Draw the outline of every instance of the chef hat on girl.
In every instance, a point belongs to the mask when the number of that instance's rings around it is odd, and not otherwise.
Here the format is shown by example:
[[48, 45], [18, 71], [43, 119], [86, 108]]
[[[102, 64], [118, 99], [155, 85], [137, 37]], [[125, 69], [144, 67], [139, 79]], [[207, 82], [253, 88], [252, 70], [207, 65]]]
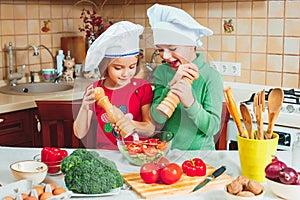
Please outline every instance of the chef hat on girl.
[[[140, 38], [139, 36], [143, 33], [144, 27], [138, 24], [133, 23], [128, 21], [122, 21], [116, 23], [112, 25], [103, 33], [97, 38], [89, 48], [85, 60], [85, 71], [90, 71], [98, 67], [99, 63], [101, 62], [104, 57], [109, 58], [116, 58], [134, 56], [140, 54], [139, 42]], [[101, 71], [105, 71], [102, 68]], [[108, 67], [106, 66], [100, 66], [103, 67]]]
[[191, 16], [183, 10], [173, 7], [159, 4], [155, 4], [147, 10], [147, 13], [152, 30], [153, 31], [154, 45], [164, 44], [165, 45], [172, 45], [195, 46], [201, 46], [202, 44], [199, 38], [205, 35], [208, 36], [213, 34], [213, 31], [205, 27], [200, 24]]

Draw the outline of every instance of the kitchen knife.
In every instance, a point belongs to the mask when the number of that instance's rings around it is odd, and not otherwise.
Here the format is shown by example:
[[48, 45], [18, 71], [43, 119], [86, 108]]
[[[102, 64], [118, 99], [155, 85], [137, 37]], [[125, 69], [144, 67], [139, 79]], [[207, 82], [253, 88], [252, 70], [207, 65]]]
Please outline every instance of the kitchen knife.
[[195, 187], [192, 192], [194, 192], [205, 186], [207, 184], [212, 180], [216, 178], [225, 172], [226, 168], [225, 166], [222, 166], [216, 170], [202, 182]]

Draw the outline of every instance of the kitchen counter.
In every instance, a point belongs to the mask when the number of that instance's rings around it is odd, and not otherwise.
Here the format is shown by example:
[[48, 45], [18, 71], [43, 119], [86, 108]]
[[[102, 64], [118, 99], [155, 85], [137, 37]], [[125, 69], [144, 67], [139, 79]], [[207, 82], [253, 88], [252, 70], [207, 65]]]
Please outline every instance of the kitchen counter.
[[59, 92], [40, 94], [34, 95], [26, 95], [28, 94], [20, 95], [15, 95], [0, 93], [0, 114], [5, 113], [21, 110], [33, 108], [37, 107], [35, 100], [53, 100], [70, 101], [80, 99], [84, 96], [83, 95], [84, 91], [87, 85], [95, 81], [96, 80], [90, 79], [77, 79], [74, 81], [74, 85], [73, 89], [65, 91]]
[[[168, 159], [172, 162], [181, 163], [185, 160], [195, 157], [200, 157], [208, 164], [216, 168], [224, 164], [227, 168], [225, 173], [235, 178], [241, 174], [239, 158], [237, 151], [187, 151], [171, 150], [167, 156]], [[0, 184], [4, 185], [16, 181], [10, 171], [9, 166], [11, 163], [22, 160], [32, 159], [35, 155], [39, 154], [41, 149], [37, 148], [22, 148], [0, 147], [1, 162], [0, 169]], [[114, 161], [121, 173], [139, 172], [140, 167], [131, 165], [128, 162], [118, 151], [102, 150], [95, 150], [102, 156]], [[206, 199], [223, 200], [224, 196], [223, 187], [218, 189], [204, 192], [200, 191], [184, 196], [184, 199]], [[101, 199], [119, 199], [126, 200], [141, 199], [133, 190], [124, 189], [117, 195], [105, 197], [101, 197]], [[280, 160], [286, 162], [289, 166], [291, 162], [291, 153], [288, 151], [278, 151], [276, 154]], [[63, 175], [58, 176], [47, 176], [44, 182], [53, 182], [59, 186], [63, 186]], [[261, 183], [264, 185], [266, 191], [264, 199], [279, 199], [270, 190], [265, 183]], [[162, 199], [183, 199], [182, 195], [177, 197], [172, 197], [168, 198], [162, 197]], [[67, 149], [70, 154], [74, 149]], [[87, 198], [75, 198], [79, 200]], [[94, 200], [98, 198], [90, 198]]]
[[[30, 96], [25, 94], [23, 95], [15, 95], [0, 93], [0, 114], [10, 112], [37, 107], [35, 100], [59, 100], [64, 101], [81, 99], [84, 91], [87, 85], [96, 80], [90, 79], [91, 80], [85, 79], [76, 79], [74, 82], [74, 88], [70, 90], [40, 95]], [[257, 90], [262, 89], [262, 86], [253, 86], [249, 87], [249, 84], [243, 84], [228, 82], [224, 83], [224, 87], [231, 86], [233, 90], [233, 94], [237, 102], [244, 100], [246, 100], [253, 91], [259, 91]], [[0, 86], [4, 86], [4, 83], [1, 83]], [[250, 87], [252, 91], [247, 91]]]

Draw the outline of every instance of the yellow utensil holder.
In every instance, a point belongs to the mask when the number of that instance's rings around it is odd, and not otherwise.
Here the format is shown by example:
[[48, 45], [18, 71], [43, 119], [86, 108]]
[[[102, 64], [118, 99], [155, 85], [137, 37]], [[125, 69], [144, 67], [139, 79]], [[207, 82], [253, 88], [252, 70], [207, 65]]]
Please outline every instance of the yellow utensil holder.
[[242, 174], [251, 180], [254, 180], [260, 182], [265, 182], [265, 167], [271, 162], [272, 158], [276, 153], [279, 138], [278, 134], [273, 132], [272, 139], [259, 140], [257, 139], [249, 139], [238, 136], [238, 148], [241, 167]]

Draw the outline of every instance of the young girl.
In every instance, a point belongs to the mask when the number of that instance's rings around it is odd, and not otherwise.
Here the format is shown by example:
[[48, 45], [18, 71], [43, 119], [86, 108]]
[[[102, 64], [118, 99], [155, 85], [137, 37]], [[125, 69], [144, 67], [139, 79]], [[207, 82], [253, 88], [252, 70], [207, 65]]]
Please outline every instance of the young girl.
[[[86, 59], [85, 70], [89, 71], [95, 66], [99, 66], [99, 70], [102, 78], [87, 87], [83, 99], [82, 104], [77, 117], [74, 123], [74, 133], [79, 138], [83, 138], [87, 133], [90, 127], [92, 117], [94, 112], [98, 121], [96, 148], [107, 149], [117, 149], [116, 141], [116, 137], [119, 137], [120, 128], [130, 122], [134, 124], [136, 132], [144, 136], [148, 136], [152, 134], [154, 130], [154, 126], [151, 122], [150, 114], [150, 109], [153, 96], [151, 85], [145, 80], [133, 77], [139, 72], [139, 56], [140, 52], [139, 45], [139, 37], [143, 31], [143, 27], [139, 25], [126, 21], [122, 21], [114, 24], [107, 29], [92, 45], [88, 51]], [[106, 95], [109, 99], [111, 103], [123, 112], [127, 118], [115, 124], [111, 124], [104, 109], [95, 102], [94, 87], [102, 87]]]
[[[207, 149], [215, 149], [213, 135], [219, 131], [220, 127], [220, 118], [222, 109], [223, 93], [223, 80], [221, 75], [204, 61], [203, 55], [196, 52], [196, 47], [201, 45], [200, 37], [204, 35], [212, 35], [212, 31], [201, 25], [183, 10], [173, 7], [156, 4], [148, 9], [147, 13], [149, 18], [149, 22], [153, 31], [154, 42], [159, 52], [159, 54], [165, 63], [156, 67], [154, 74], [154, 80], [155, 86], [154, 93], [154, 97], [151, 109], [151, 114], [154, 120], [165, 130], [174, 132], [175, 136], [172, 143], [172, 148], [192, 150]], [[166, 97], [169, 90], [179, 98], [180, 102], [169, 119], [161, 115], [157, 108]], [[191, 80], [192, 84], [183, 79], [185, 78]]]

